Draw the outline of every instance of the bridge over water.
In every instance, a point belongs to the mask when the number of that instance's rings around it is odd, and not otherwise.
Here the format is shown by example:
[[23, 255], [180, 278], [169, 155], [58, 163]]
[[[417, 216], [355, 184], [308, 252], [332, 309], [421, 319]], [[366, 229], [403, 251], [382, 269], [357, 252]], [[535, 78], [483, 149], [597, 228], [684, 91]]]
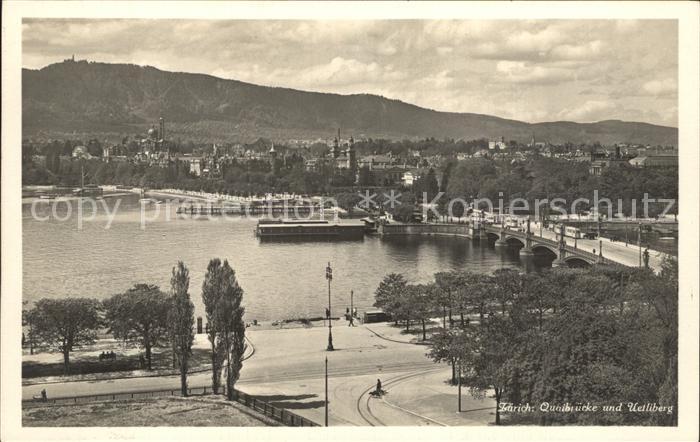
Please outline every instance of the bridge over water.
[[648, 253], [648, 266], [656, 271], [660, 270], [664, 254], [658, 251], [646, 250], [638, 246], [609, 240], [605, 238], [593, 239], [577, 239], [563, 236], [559, 233], [546, 229], [531, 231], [521, 228], [510, 228], [497, 224], [440, 224], [423, 223], [419, 224], [390, 224], [379, 226], [378, 233], [382, 235], [402, 235], [415, 234], [456, 236], [487, 241], [495, 240], [495, 247], [520, 247], [520, 255], [527, 256], [542, 253], [554, 255], [553, 266], [574, 266], [589, 265], [598, 263], [623, 265], [633, 267], [645, 265], [645, 253]]

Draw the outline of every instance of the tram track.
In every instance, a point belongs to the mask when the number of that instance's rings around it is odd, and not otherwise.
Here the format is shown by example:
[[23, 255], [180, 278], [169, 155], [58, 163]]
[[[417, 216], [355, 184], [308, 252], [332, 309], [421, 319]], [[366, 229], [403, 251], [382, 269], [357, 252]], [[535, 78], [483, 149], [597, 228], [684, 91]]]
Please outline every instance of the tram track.
[[[356, 407], [359, 415], [365, 422], [371, 426], [386, 426], [386, 424], [372, 412], [369, 401], [373, 398], [368, 394], [376, 387], [372, 386], [364, 390], [358, 398], [356, 403]], [[395, 385], [417, 376], [423, 375], [429, 372], [440, 370], [443, 367], [435, 367], [424, 370], [416, 371], [391, 378], [384, 383], [384, 386], [388, 386]], [[390, 403], [382, 398], [382, 402], [404, 413], [441, 425], [443, 424], [432, 419], [402, 408]]]

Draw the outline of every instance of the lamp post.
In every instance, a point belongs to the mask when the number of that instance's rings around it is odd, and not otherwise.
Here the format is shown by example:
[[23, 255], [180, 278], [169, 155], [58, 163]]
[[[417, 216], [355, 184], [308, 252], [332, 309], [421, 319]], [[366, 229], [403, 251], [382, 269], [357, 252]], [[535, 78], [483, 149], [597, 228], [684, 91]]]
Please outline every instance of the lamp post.
[[327, 427], [329, 426], [328, 419], [328, 409], [329, 405], [328, 398], [328, 360], [326, 355], [325, 360], [325, 426]]
[[331, 289], [332, 273], [332, 269], [329, 261], [327, 268], [326, 269], [326, 278], [328, 281], [328, 326], [329, 330], [327, 351], [332, 351], [334, 350], [332, 338], [332, 331], [331, 316], [332, 318], [331, 309]]
[[638, 236], [637, 243], [639, 251], [639, 267], [643, 266], [642, 265], [642, 258], [641, 239], [641, 231], [642, 227], [641, 220], [638, 224]]
[[350, 323], [354, 325], [354, 318], [353, 299], [354, 295], [353, 290], [351, 290], [350, 295]]
[[458, 373], [458, 412], [461, 412], [461, 404], [462, 400], [461, 387], [461, 373], [462, 375], [461, 368], [461, 358], [459, 358]]

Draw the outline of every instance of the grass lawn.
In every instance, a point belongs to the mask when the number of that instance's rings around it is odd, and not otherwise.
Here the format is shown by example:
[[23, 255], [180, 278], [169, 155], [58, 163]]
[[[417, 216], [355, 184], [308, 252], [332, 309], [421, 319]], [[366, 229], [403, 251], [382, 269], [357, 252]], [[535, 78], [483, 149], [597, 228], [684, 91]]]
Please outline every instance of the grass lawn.
[[[112, 361], [100, 361], [98, 354], [75, 352], [71, 355], [69, 373], [73, 375], [80, 375], [98, 373], [132, 371], [141, 369], [138, 354], [122, 352], [117, 348], [117, 358]], [[62, 360], [53, 362], [22, 361], [22, 378], [34, 378], [64, 375], [64, 368]], [[162, 348], [155, 349], [152, 358], [152, 367], [154, 371], [167, 371], [178, 372], [172, 365], [172, 350]], [[193, 348], [189, 365], [191, 370], [206, 367], [211, 364], [211, 353], [210, 349]]]
[[22, 426], [33, 427], [72, 427], [139, 426], [267, 426], [276, 425], [275, 422], [237, 403], [225, 401], [223, 397], [210, 396], [206, 398], [191, 397], [187, 398], [175, 397], [154, 398], [134, 400], [97, 402], [73, 405], [33, 405], [23, 406]]

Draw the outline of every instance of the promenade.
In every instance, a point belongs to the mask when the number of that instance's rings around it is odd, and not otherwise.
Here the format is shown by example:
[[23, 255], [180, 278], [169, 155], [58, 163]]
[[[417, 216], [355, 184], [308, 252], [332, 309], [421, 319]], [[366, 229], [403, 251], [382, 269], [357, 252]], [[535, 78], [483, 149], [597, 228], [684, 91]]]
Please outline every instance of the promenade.
[[[249, 330], [247, 335], [255, 347], [255, 354], [245, 362], [237, 388], [246, 393], [255, 395], [275, 406], [283, 408], [322, 424], [324, 415], [324, 360], [328, 356], [330, 425], [485, 425], [493, 421], [493, 399], [476, 400], [469, 395], [467, 387], [463, 389], [463, 408], [469, 412], [457, 413], [457, 388], [447, 385], [451, 370], [448, 365], [434, 363], [425, 356], [428, 346], [409, 343], [413, 336], [400, 334], [400, 330], [388, 324], [372, 324], [368, 328], [364, 326], [348, 327], [345, 321], [334, 321], [333, 333], [335, 352], [325, 352], [328, 330], [324, 326], [276, 330]], [[28, 385], [22, 388], [22, 399], [30, 399], [45, 388], [50, 398], [123, 392], [134, 392], [179, 387], [178, 376], [164, 376]], [[211, 373], [206, 371], [189, 375], [190, 388], [210, 386]], [[379, 377], [389, 393], [382, 399], [369, 399], [368, 392], [374, 388]]]

